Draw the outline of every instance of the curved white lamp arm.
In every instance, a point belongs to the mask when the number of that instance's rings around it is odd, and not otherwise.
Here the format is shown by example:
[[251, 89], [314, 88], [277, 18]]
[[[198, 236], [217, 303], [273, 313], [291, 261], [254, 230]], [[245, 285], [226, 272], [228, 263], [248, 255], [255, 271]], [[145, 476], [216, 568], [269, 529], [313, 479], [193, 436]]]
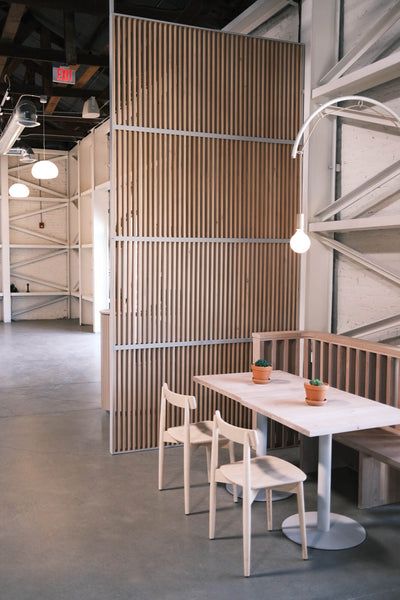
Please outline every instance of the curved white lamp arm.
[[400, 127], [400, 116], [396, 114], [393, 110], [389, 108], [382, 103], [378, 101], [368, 97], [360, 96], [345, 96], [333, 99], [327, 102], [322, 105], [311, 114], [304, 123], [298, 133], [295, 140], [292, 151], [291, 156], [294, 159], [298, 153], [298, 147], [301, 139], [306, 129], [314, 118], [327, 107], [342, 101], [352, 100], [369, 103], [376, 105], [382, 108], [394, 117], [397, 122], [397, 126]]

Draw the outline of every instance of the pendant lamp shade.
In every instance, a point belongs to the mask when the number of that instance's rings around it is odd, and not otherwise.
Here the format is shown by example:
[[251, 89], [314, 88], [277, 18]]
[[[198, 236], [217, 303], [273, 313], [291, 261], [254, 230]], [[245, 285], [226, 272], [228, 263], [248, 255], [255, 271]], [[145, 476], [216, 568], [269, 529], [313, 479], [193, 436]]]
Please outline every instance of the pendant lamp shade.
[[14, 198], [24, 198], [29, 196], [29, 189], [25, 184], [21, 183], [15, 183], [9, 187], [9, 195]]
[[52, 161], [46, 160], [42, 160], [33, 164], [31, 171], [32, 175], [37, 179], [55, 179], [58, 175], [58, 167]]
[[85, 101], [83, 106], [82, 117], [85, 118], [98, 118], [100, 115], [100, 110], [97, 102], [95, 97], [91, 96], [90, 98]]

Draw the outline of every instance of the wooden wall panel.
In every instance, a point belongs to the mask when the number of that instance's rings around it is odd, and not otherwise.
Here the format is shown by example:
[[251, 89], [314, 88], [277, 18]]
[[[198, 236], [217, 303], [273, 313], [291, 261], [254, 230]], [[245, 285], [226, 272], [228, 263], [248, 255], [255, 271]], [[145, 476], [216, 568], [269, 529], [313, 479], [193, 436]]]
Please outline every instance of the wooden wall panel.
[[115, 108], [120, 124], [131, 126], [278, 139], [294, 139], [300, 126], [301, 112], [302, 46], [298, 44], [219, 32], [126, 17], [116, 16], [115, 21], [115, 37], [118, 41], [115, 73], [117, 85], [115, 92]]
[[[235, 402], [195, 387], [191, 378], [196, 374], [249, 370], [251, 359], [251, 335], [253, 331], [297, 328], [298, 288], [298, 257], [289, 250], [288, 239], [293, 231], [299, 191], [299, 163], [290, 159], [291, 143], [300, 127], [302, 46], [114, 15], [113, 155], [114, 285], [114, 371], [113, 452], [121, 452], [157, 446], [158, 409], [161, 386], [165, 380], [173, 390], [199, 396], [198, 418], [211, 418], [216, 406], [233, 423], [252, 426], [249, 414]], [[289, 438], [271, 428], [271, 445], [288, 444]], [[172, 410], [168, 418], [172, 424], [177, 415]]]
[[[219, 340], [248, 338], [253, 331], [271, 331], [277, 329], [294, 329], [297, 322], [296, 312], [298, 297], [297, 256], [284, 244], [221, 242], [205, 242], [189, 241], [119, 242], [117, 246], [116, 265], [119, 302], [117, 308], [118, 320], [115, 332], [115, 342], [119, 345], [177, 342], [199, 340]], [[127, 272], [136, 276], [129, 279]]]
[[173, 237], [286, 239], [291, 236], [296, 219], [296, 206], [292, 199], [297, 197], [299, 186], [299, 175], [298, 162], [290, 158], [291, 146], [283, 143], [270, 144], [257, 142], [178, 136], [170, 134], [117, 131], [115, 136], [117, 150], [115, 159], [117, 179], [116, 234], [120, 236], [148, 236]]

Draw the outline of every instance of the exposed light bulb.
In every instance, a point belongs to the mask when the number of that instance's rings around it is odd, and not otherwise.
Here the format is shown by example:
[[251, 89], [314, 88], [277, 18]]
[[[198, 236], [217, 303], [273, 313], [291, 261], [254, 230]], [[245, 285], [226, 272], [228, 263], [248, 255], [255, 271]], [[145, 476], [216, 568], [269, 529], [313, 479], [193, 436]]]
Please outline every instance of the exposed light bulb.
[[21, 183], [15, 183], [9, 187], [9, 195], [14, 198], [24, 198], [29, 196], [29, 189], [25, 184]]
[[295, 234], [291, 237], [290, 242], [290, 246], [293, 251], [300, 254], [305, 253], [310, 248], [311, 242], [309, 237], [304, 231], [304, 214], [301, 213], [297, 215], [297, 226]]
[[297, 229], [295, 234], [291, 237], [290, 242], [290, 246], [293, 251], [300, 254], [306, 252], [310, 248], [311, 242], [309, 236], [301, 229]]
[[46, 160], [42, 160], [35, 163], [32, 167], [31, 172], [33, 176], [37, 179], [53, 179], [57, 177], [59, 172], [57, 167], [52, 161]]

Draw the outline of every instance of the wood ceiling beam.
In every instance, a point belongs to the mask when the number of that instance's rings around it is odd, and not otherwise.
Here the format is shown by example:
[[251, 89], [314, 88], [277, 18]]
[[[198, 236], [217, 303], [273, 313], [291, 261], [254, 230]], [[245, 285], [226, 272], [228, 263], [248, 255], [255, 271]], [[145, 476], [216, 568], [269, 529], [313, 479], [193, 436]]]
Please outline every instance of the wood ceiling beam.
[[[4, 56], [14, 58], [18, 58], [31, 61], [35, 61], [48, 63], [59, 62], [60, 64], [65, 62], [65, 52], [61, 50], [42, 48], [37, 48], [22, 46], [16, 44], [0, 42], [0, 56]], [[77, 55], [77, 63], [84, 65], [103, 67], [108, 67], [108, 56], [93, 55], [88, 53], [78, 52]]]
[[[109, 4], [108, 0], [68, 0], [68, 9], [75, 12], [91, 14], [101, 14], [108, 13], [109, 8]], [[64, 9], [66, 4], [66, 0], [40, 0], [40, 8]], [[25, 5], [29, 8], [38, 8], [38, 0], [2, 0], [9, 4], [21, 4]]]
[[65, 54], [66, 64], [77, 64], [77, 45], [76, 36], [75, 21], [75, 17], [74, 13], [69, 10], [64, 10], [64, 28], [65, 50]]
[[[21, 21], [27, 7], [23, 4], [17, 5], [19, 4], [12, 3], [10, 6], [3, 29], [0, 41], [5, 42], [13, 42], [19, 28]], [[8, 57], [6, 56], [0, 56], [0, 77], [2, 76]]]
[[[92, 96], [99, 97], [103, 97], [104, 89], [80, 89], [75, 86], [71, 87], [72, 86], [67, 87], [51, 86], [47, 95], [49, 98], [53, 96], [59, 96], [62, 98], [81, 98], [85, 100]], [[42, 88], [37, 86], [27, 86], [25, 85], [21, 86], [13, 85], [12, 91], [12, 95], [19, 96], [25, 94], [39, 96], [44, 93]]]

